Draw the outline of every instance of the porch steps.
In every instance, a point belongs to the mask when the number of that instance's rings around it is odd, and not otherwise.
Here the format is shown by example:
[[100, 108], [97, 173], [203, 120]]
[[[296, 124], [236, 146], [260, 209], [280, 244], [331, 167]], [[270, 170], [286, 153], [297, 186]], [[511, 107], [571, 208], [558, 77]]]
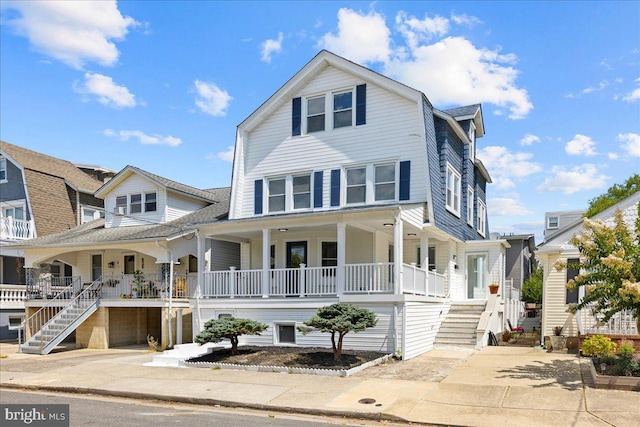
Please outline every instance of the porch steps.
[[485, 309], [486, 302], [473, 302], [452, 302], [450, 308], [448, 315], [442, 323], [435, 340], [434, 347], [438, 348], [449, 347], [475, 348], [477, 339], [476, 336], [476, 331], [481, 315]]
[[161, 367], [184, 367], [184, 361], [193, 358], [205, 355], [212, 352], [217, 348], [221, 348], [230, 347], [230, 344], [214, 343], [209, 343], [202, 345], [195, 343], [190, 343], [188, 344], [175, 345], [173, 349], [164, 351], [160, 354], [154, 355], [152, 361], [144, 364], [144, 366]]
[[78, 300], [76, 299], [50, 319], [39, 331], [32, 335], [30, 339], [20, 346], [20, 352], [34, 354], [48, 354], [80, 325], [86, 319], [97, 310], [99, 303], [99, 299], [91, 300]]

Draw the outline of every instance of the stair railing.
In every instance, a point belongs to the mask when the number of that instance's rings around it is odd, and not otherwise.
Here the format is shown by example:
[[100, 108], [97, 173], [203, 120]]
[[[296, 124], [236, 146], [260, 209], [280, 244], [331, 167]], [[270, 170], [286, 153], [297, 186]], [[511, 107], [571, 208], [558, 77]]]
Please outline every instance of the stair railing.
[[[78, 286], [81, 279], [69, 286], [59, 293], [44, 306], [28, 318], [21, 323], [18, 333], [19, 352], [22, 352], [22, 345], [27, 341], [25, 336], [24, 343], [21, 334], [23, 330], [26, 336], [27, 328], [31, 332], [30, 337], [32, 337], [40, 330], [39, 347], [41, 353], [45, 345], [43, 331], [46, 325], [52, 321], [59, 313], [79, 302], [85, 303], [88, 302], [91, 304], [100, 298], [102, 282], [101, 278], [99, 278], [83, 289]], [[77, 292], [76, 296], [67, 302], [67, 298]], [[60, 304], [64, 300], [64, 305]]]

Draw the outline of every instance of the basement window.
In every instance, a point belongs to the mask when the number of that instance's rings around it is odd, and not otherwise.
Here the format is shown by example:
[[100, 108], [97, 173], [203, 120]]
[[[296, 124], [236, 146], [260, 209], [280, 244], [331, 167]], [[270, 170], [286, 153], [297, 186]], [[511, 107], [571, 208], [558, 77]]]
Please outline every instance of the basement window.
[[291, 323], [275, 323], [275, 329], [274, 344], [287, 345], [296, 345], [296, 336], [295, 323], [293, 322]]

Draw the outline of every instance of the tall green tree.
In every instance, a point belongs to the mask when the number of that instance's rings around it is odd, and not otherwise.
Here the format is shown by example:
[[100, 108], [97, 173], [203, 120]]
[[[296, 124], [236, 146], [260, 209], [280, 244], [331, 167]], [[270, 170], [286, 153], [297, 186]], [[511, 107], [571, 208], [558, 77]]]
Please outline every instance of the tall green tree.
[[350, 332], [359, 332], [371, 327], [377, 326], [377, 319], [376, 314], [367, 309], [357, 307], [347, 303], [336, 303], [328, 306], [321, 307], [311, 319], [303, 323], [307, 326], [299, 326], [297, 329], [305, 335], [314, 330], [331, 333], [331, 339], [335, 362], [341, 360], [343, 340], [344, 336]]
[[633, 311], [640, 330], [640, 204], [638, 204], [638, 217], [635, 226], [625, 223], [622, 213], [619, 209], [615, 212], [613, 226], [608, 226], [602, 221], [585, 219], [582, 231], [569, 240], [580, 252], [580, 262], [570, 264], [560, 261], [555, 264], [557, 270], [569, 267], [584, 271], [566, 284], [568, 289], [585, 286], [586, 296], [577, 304], [577, 309], [581, 309], [590, 304], [595, 303], [595, 310], [601, 321], [606, 322], [615, 314], [626, 309]]
[[589, 201], [588, 211], [584, 214], [588, 219], [618, 202], [640, 190], [640, 174], [634, 174], [622, 184], [615, 184], [607, 190], [607, 192]]
[[537, 266], [529, 278], [523, 283], [522, 290], [521, 300], [525, 302], [540, 304], [542, 303], [543, 289], [543, 278], [544, 272], [542, 266]]
[[237, 355], [239, 338], [242, 335], [259, 335], [268, 328], [268, 325], [264, 324], [248, 319], [229, 317], [224, 317], [219, 319], [213, 319], [206, 322], [204, 330], [194, 337], [195, 342], [200, 344], [221, 342], [224, 339], [229, 339], [231, 342], [231, 355]]

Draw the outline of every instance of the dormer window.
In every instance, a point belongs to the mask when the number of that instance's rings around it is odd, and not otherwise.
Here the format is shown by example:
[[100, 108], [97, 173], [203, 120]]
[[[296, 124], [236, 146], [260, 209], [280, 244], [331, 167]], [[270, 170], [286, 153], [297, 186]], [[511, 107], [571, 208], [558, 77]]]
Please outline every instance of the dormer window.
[[142, 195], [140, 194], [132, 194], [130, 197], [130, 212], [131, 214], [140, 213], [142, 212]]
[[307, 100], [307, 133], [317, 132], [325, 130], [325, 96], [320, 96], [322, 97], [311, 98]]
[[116, 214], [125, 215], [127, 214], [127, 196], [117, 196], [116, 199], [115, 212]]
[[145, 212], [155, 212], [157, 209], [157, 195], [156, 191], [151, 193], [145, 193]]
[[547, 218], [547, 228], [550, 229], [557, 229], [559, 226], [559, 218], [556, 216], [551, 216]]

